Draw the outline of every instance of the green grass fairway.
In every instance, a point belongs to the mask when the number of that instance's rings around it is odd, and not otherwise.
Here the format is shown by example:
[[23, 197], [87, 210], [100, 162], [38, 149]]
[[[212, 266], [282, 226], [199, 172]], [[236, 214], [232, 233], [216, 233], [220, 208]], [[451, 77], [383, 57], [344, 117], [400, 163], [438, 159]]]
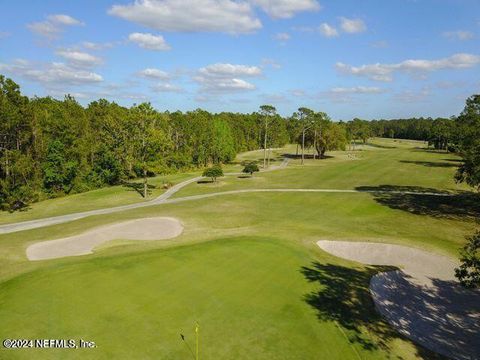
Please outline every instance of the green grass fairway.
[[[367, 145], [357, 146], [358, 151], [333, 152], [326, 154], [333, 157], [320, 160], [306, 159], [304, 167], [300, 165], [300, 160], [296, 159], [291, 160], [288, 169], [257, 174], [250, 178], [235, 176], [229, 176], [222, 178], [215, 184], [192, 184], [175, 194], [174, 197], [180, 197], [199, 194], [250, 188], [315, 188], [338, 189], [353, 189], [364, 186], [373, 186], [390, 185], [400, 187], [410, 187], [414, 189], [434, 189], [456, 191], [469, 189], [463, 184], [456, 184], [453, 179], [454, 174], [459, 163], [457, 156], [443, 152], [438, 152], [422, 149], [426, 146], [423, 142], [380, 140], [374, 139]], [[290, 146], [286, 149], [275, 150], [278, 157], [280, 153], [287, 151], [295, 154], [295, 148]], [[247, 153], [253, 158], [258, 160], [258, 152]]]
[[[94, 216], [59, 225], [0, 235], [0, 338], [82, 339], [97, 342], [96, 349], [35, 349], [7, 350], [0, 347], [0, 359], [194, 359], [187, 346], [194, 347], [194, 323], [200, 321], [200, 359], [407, 359], [432, 358], [432, 354], [400, 336], [378, 316], [374, 308], [368, 289], [370, 277], [381, 268], [366, 267], [334, 257], [320, 250], [314, 243], [318, 240], [365, 240], [409, 245], [455, 257], [466, 236], [474, 230], [480, 210], [478, 201], [467, 201], [461, 193], [451, 198], [438, 198], [416, 195], [357, 193], [250, 193], [223, 195], [206, 199], [145, 207], [117, 213]], [[252, 179], [224, 178], [218, 185], [190, 184], [176, 196], [245, 188], [327, 188], [352, 189], [360, 187], [450, 191], [467, 190], [451, 180], [458, 160], [453, 155], [417, 149], [423, 143], [377, 139], [355, 153], [359, 160], [349, 160], [348, 152], [336, 152], [333, 158], [319, 161], [308, 160], [303, 168], [295, 158], [287, 169], [258, 174]], [[73, 235], [103, 224], [150, 216], [173, 216], [183, 221], [186, 230], [179, 238], [163, 241], [131, 241], [119, 239], [105, 244], [92, 255], [34, 262], [26, 261], [25, 250], [30, 243]], [[96, 201], [76, 204], [78, 197], [96, 197], [90, 193], [50, 201], [53, 206], [50, 215], [62, 213], [62, 203], [66, 212], [94, 208], [117, 196], [124, 196], [125, 188], [102, 189]], [[1, 215], [2, 222], [41, 216], [45, 203], [39, 203], [26, 213]], [[260, 152], [252, 152], [240, 155], [239, 160], [256, 159]], [[274, 151], [275, 156], [296, 151], [294, 146]], [[240, 164], [231, 164], [229, 169], [238, 170]], [[181, 341], [180, 334], [185, 335], [187, 343]]]

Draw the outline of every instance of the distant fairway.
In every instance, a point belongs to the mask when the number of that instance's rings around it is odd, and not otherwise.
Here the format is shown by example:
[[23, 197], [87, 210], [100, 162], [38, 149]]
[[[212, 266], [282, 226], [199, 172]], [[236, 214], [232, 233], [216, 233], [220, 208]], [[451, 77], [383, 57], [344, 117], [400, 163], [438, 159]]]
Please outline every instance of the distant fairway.
[[[447, 190], [469, 190], [465, 184], [456, 184], [453, 180], [453, 176], [458, 165], [459, 158], [454, 155], [443, 152], [428, 152], [420, 148], [427, 146], [423, 142], [402, 140], [394, 141], [383, 139], [379, 140], [375, 139], [367, 145], [357, 145], [357, 151], [337, 152], [332, 152], [328, 154], [331, 158], [320, 160], [307, 159], [304, 166], [300, 166], [300, 160], [296, 159], [291, 160], [287, 169], [280, 172], [269, 172], [261, 176], [255, 175], [252, 179], [235, 176], [229, 176], [223, 179], [217, 184], [212, 184], [205, 186], [205, 184], [191, 185], [176, 193], [174, 197], [181, 197], [195, 194], [249, 188], [316, 188], [353, 189], [364, 186], [372, 186], [389, 185], [397, 187], [405, 186], [420, 190], [430, 189]], [[295, 154], [295, 147], [275, 151], [279, 159], [285, 150]], [[259, 153], [249, 152], [253, 158], [258, 158]]]
[[[412, 359], [431, 354], [401, 337], [375, 313], [368, 289], [369, 280], [380, 268], [367, 267], [334, 257], [320, 250], [315, 244], [319, 239], [342, 240], [364, 240], [410, 245], [454, 257], [465, 238], [475, 227], [474, 217], [480, 212], [475, 204], [465, 202], [461, 196], [451, 199], [359, 193], [245, 193], [174, 204], [166, 204], [111, 214], [95, 216], [63, 224], [0, 236], [0, 338], [81, 338], [95, 341], [99, 348], [92, 350], [0, 350], [0, 359], [63, 358], [130, 358], [191, 359], [191, 355], [179, 336], [184, 334], [189, 345], [193, 346], [194, 322], [201, 322], [201, 359], [380, 359], [395, 358]], [[455, 192], [467, 188], [455, 184], [452, 178], [457, 162], [453, 155], [416, 149], [423, 143], [374, 140], [373, 144], [355, 152], [357, 160], [350, 159], [347, 152], [332, 153], [333, 158], [314, 161], [309, 159], [303, 168], [295, 158], [287, 169], [257, 174], [251, 180], [229, 175], [218, 184], [190, 184], [174, 197], [245, 188], [388, 188]], [[25, 256], [25, 248], [32, 243], [75, 235], [98, 226], [118, 221], [155, 216], [171, 216], [180, 219], [185, 227], [183, 234], [175, 239], [156, 242], [117, 240], [102, 245], [93, 255], [30, 263]], [[5, 223], [39, 217], [43, 203], [34, 204], [32, 213], [1, 214], [1, 221]], [[117, 187], [115, 195], [105, 189], [105, 204], [117, 197], [122, 198], [128, 189]], [[75, 208], [75, 196], [55, 200], [69, 211]], [[295, 153], [295, 146], [276, 151], [274, 155], [280, 159], [283, 152]], [[257, 159], [259, 152], [242, 154], [242, 159]], [[240, 165], [228, 165], [229, 171], [241, 169]]]

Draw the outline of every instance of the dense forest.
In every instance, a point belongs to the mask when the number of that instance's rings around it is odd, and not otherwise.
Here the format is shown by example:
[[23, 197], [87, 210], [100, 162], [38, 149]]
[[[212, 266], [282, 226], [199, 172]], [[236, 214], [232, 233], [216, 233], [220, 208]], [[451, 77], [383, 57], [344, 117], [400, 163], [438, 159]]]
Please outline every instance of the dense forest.
[[257, 113], [246, 114], [223, 112], [216, 115], [200, 109], [187, 112], [159, 112], [146, 102], [127, 108], [103, 99], [92, 102], [84, 107], [68, 94], [62, 101], [47, 97], [28, 98], [22, 94], [18, 85], [12, 80], [0, 75], [0, 209], [13, 211], [22, 208], [29, 203], [51, 197], [56, 197], [120, 183], [129, 179], [170, 173], [193, 168], [203, 168], [212, 164], [222, 164], [233, 160], [237, 153], [250, 150], [283, 146], [287, 143], [298, 143], [301, 148], [314, 148], [321, 160], [329, 150], [343, 149], [357, 140], [365, 142], [372, 136], [404, 138], [429, 141], [435, 148], [456, 151], [458, 127], [458, 119], [409, 119], [368, 121], [357, 119], [347, 122], [333, 122], [326, 113], [301, 108], [289, 117], [280, 117], [272, 105], [262, 105]]

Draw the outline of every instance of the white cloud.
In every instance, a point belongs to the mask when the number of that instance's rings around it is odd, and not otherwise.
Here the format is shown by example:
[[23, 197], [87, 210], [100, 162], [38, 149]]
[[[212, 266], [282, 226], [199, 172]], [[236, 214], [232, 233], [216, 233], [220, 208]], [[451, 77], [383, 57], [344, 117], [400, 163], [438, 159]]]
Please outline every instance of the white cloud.
[[436, 60], [424, 60], [420, 59], [416, 60], [406, 60], [402, 62], [394, 64], [382, 64], [380, 63], [364, 65], [357, 67], [338, 62], [336, 65], [337, 70], [342, 73], [346, 74], [366, 77], [373, 80], [380, 81], [392, 81], [394, 72], [401, 72], [419, 75], [428, 72], [449, 69], [461, 69], [470, 68], [480, 64], [480, 56], [463, 53], [455, 54], [449, 57]]
[[384, 90], [380, 88], [376, 87], [355, 86], [357, 87], [337, 87], [330, 89], [331, 93], [338, 94], [378, 94], [384, 92]]
[[109, 9], [108, 13], [139, 24], [149, 28], [164, 31], [191, 32], [222, 32], [235, 34], [238, 33], [249, 33], [259, 29], [262, 25], [259, 19], [255, 17], [251, 5], [245, 2], [241, 2], [229, 0], [137, 0], [133, 3], [128, 5], [114, 5]]
[[317, 1], [313, 0], [250, 0], [252, 4], [256, 5], [263, 9], [268, 15], [274, 18], [289, 18], [293, 17], [296, 13], [300, 12], [311, 11], [317, 11], [321, 9], [320, 5]]
[[93, 72], [79, 69], [70, 65], [62, 63], [53, 63], [35, 64], [25, 60], [18, 60], [12, 64], [4, 64], [0, 63], [0, 70], [12, 73], [32, 81], [37, 82], [47, 87], [58, 86], [95, 84], [103, 81], [102, 76]]
[[358, 86], [352, 87], [336, 87], [323, 91], [317, 92], [319, 93], [313, 95], [313, 97], [316, 101], [325, 102], [330, 102], [342, 104], [355, 104], [360, 106], [362, 104], [367, 104], [373, 97], [387, 92], [387, 90], [378, 87]]
[[49, 15], [47, 18], [48, 21], [55, 24], [69, 26], [80, 25], [84, 25], [82, 22], [68, 15], [62, 14], [56, 14], [54, 15]]
[[329, 38], [333, 37], [337, 37], [339, 35], [338, 32], [336, 28], [326, 23], [322, 23], [319, 27], [319, 30], [322, 35]]
[[217, 63], [201, 68], [193, 79], [201, 86], [201, 92], [213, 93], [232, 92], [250, 90], [255, 90], [255, 85], [242, 79], [242, 77], [259, 77], [262, 73], [260, 68], [256, 66], [236, 65], [225, 63]]
[[263, 98], [264, 102], [270, 103], [273, 104], [282, 104], [291, 102], [291, 99], [283, 94], [279, 93], [272, 93], [268, 94], [261, 94], [260, 96]]
[[352, 34], [366, 31], [367, 28], [363, 20], [359, 19], [351, 19], [343, 17], [340, 18], [341, 24], [341, 28], [344, 32]]
[[293, 26], [290, 28], [294, 31], [296, 31], [306, 33], [311, 33], [315, 31], [316, 29], [314, 27], [308, 26]]
[[81, 44], [84, 48], [95, 51], [111, 48], [115, 46], [115, 44], [111, 42], [99, 43], [98, 43], [87, 41], [83, 42]]
[[304, 97], [306, 96], [306, 92], [304, 90], [300, 89], [293, 89], [289, 91], [290, 94], [297, 97]]
[[3, 39], [8, 37], [12, 34], [8, 33], [10, 32], [0, 31], [0, 39]]
[[402, 91], [393, 95], [393, 100], [398, 101], [405, 103], [410, 103], [423, 102], [427, 100], [431, 94], [431, 91], [427, 88], [423, 88], [423, 89], [416, 91], [412, 90], [408, 90]]
[[242, 76], [249, 76], [249, 77], [261, 75], [261, 70], [258, 66], [236, 65], [225, 63], [216, 63], [203, 68], [199, 70], [200, 74], [213, 77], [219, 77]]
[[291, 37], [288, 33], [282, 32], [283, 33], [279, 33], [275, 34], [274, 39], [278, 41], [280, 44], [281, 45], [286, 45], [288, 41], [289, 41]]
[[273, 68], [274, 69], [279, 69], [283, 66], [273, 59], [269, 58], [264, 58], [261, 60], [261, 64], [262, 68], [268, 67], [269, 66]]
[[43, 22], [37, 22], [29, 24], [27, 26], [31, 31], [39, 35], [52, 39], [57, 37], [62, 30], [60, 27], [47, 21]]
[[72, 65], [80, 67], [89, 67], [97, 65], [101, 63], [102, 61], [100, 58], [84, 52], [73, 50], [59, 50], [55, 53], [68, 61]]
[[138, 73], [141, 77], [152, 80], [166, 80], [170, 79], [170, 75], [166, 72], [155, 68], [146, 68]]
[[151, 86], [151, 89], [155, 92], [168, 92], [179, 93], [183, 92], [183, 89], [181, 87], [168, 83], [161, 83]]
[[462, 41], [469, 40], [474, 38], [474, 34], [472, 32], [468, 31], [459, 30], [457, 31], [452, 31], [444, 32], [443, 35], [445, 37], [452, 40], [458, 40]]
[[317, 97], [321, 99], [327, 98], [331, 101], [336, 103], [355, 104], [360, 104], [365, 100], [364, 96], [368, 95], [377, 94], [381, 94], [386, 92], [386, 90], [378, 87], [356, 86], [354, 87], [336, 87], [326, 91], [320, 92]]
[[155, 35], [148, 33], [141, 33], [135, 32], [137, 33], [131, 33], [128, 38], [130, 41], [135, 43], [142, 48], [150, 50], [163, 51], [170, 50], [171, 48], [166, 42], [162, 35]]
[[74, 26], [85, 25], [82, 22], [68, 15], [60, 14], [46, 16], [47, 20], [40, 22], [36, 22], [28, 24], [27, 27], [29, 29], [33, 32], [37, 34], [45, 37], [51, 39], [57, 38], [63, 31], [65, 26]]

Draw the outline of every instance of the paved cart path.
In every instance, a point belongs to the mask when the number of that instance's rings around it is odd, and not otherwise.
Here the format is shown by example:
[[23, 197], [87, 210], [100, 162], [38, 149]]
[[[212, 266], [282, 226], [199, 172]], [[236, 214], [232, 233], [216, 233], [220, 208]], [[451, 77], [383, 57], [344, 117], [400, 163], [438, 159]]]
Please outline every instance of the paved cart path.
[[[218, 196], [237, 194], [260, 192], [297, 192], [304, 193], [308, 192], [317, 193], [386, 193], [412, 195], [435, 196], [452, 196], [447, 193], [423, 192], [399, 191], [353, 190], [355, 189], [320, 189], [298, 188], [250, 189], [236, 190], [205, 194], [195, 195], [178, 198], [172, 198], [173, 195], [183, 188], [204, 178], [199, 176], [184, 181], [175, 185], [155, 199], [148, 201], [126, 205], [63, 215], [15, 223], [0, 225], [0, 234], [10, 233], [38, 228], [69, 222], [91, 216], [107, 214], [135, 209], [163, 204], [174, 203], [203, 199]], [[271, 167], [268, 171], [272, 171], [285, 168], [288, 164], [288, 159], [285, 159], [280, 165]], [[227, 176], [238, 175], [242, 173], [226, 173]]]

